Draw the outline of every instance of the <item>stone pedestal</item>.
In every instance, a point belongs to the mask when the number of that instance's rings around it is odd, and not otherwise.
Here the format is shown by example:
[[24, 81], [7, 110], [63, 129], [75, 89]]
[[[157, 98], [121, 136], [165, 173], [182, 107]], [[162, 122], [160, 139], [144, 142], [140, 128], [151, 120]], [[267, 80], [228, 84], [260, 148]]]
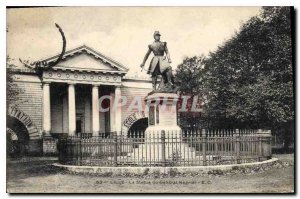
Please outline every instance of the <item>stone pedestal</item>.
[[150, 93], [145, 99], [147, 105], [149, 109], [148, 127], [145, 132], [145, 136], [144, 143], [140, 144], [138, 148], [134, 149], [132, 153], [128, 155], [132, 158], [132, 162], [146, 162], [150, 164], [160, 164], [165, 165], [169, 164], [175, 159], [179, 160], [183, 160], [183, 157], [189, 157], [191, 158], [195, 156], [194, 149], [190, 148], [187, 144], [182, 142], [181, 129], [177, 124], [177, 101], [179, 100], [179, 96], [174, 93], [164, 93], [156, 92], [154, 93]]
[[178, 94], [172, 93], [155, 93], [148, 95], [145, 100], [148, 107], [149, 113], [148, 125], [149, 125], [145, 132], [145, 138], [148, 139], [146, 138], [150, 136], [156, 135], [160, 137], [161, 133], [162, 129], [163, 131], [164, 129], [166, 138], [167, 138], [172, 135], [173, 136], [177, 135], [178, 136], [182, 135], [181, 134], [181, 129], [177, 124], [177, 102], [179, 98]]

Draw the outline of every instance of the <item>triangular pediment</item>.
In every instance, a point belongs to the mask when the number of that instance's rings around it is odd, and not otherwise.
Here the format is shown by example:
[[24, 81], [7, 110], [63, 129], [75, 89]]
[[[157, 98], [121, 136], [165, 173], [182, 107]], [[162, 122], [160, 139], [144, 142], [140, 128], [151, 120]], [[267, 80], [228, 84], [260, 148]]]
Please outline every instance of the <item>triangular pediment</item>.
[[[96, 51], [91, 48], [84, 45], [79, 47], [72, 50], [66, 52], [63, 57], [61, 61], [55, 66], [53, 67], [54, 71], [56, 69], [69, 70], [90, 71], [101, 71], [108, 72], [127, 73], [128, 69], [128, 68], [108, 57]], [[44, 61], [48, 63], [48, 64], [55, 61], [59, 56], [60, 55], [57, 55], [50, 58], [43, 60]]]
[[97, 59], [93, 56], [86, 53], [78, 53], [74, 55], [67, 58], [63, 60], [56, 66], [53, 67], [56, 68], [60, 68], [62, 67], [72, 69], [85, 70], [118, 70], [118, 68], [114, 67], [107, 63], [103, 63], [102, 60]]

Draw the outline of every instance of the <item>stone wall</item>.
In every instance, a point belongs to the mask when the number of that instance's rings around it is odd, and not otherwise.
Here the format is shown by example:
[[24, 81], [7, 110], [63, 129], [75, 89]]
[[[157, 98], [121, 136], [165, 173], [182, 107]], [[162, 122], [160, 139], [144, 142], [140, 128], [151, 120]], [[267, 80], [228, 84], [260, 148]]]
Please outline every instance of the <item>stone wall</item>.
[[12, 103], [12, 104], [22, 111], [28, 115], [33, 122], [34, 124], [37, 128], [40, 136], [42, 135], [42, 100], [43, 96], [42, 89], [42, 84], [38, 77], [34, 75], [28, 74], [18, 74], [14, 75], [15, 82], [18, 87], [21, 91], [19, 95], [17, 97], [18, 100]]
[[140, 112], [139, 110], [135, 109], [133, 109], [129, 110], [128, 108], [130, 104], [134, 99], [136, 96], [140, 97], [142, 104], [142, 110], [145, 110], [145, 103], [144, 99], [147, 95], [148, 93], [152, 91], [152, 85], [150, 81], [142, 80], [133, 80], [125, 79], [122, 83], [121, 91], [121, 95], [126, 97], [127, 99], [127, 105], [122, 107], [122, 122], [129, 116], [136, 112]]
[[20, 91], [20, 92], [16, 98], [17, 99], [9, 104], [14, 107], [23, 112], [30, 117], [32, 124], [31, 128], [38, 129], [33, 134], [29, 131], [30, 137], [28, 148], [28, 152], [29, 155], [38, 155], [42, 154], [43, 149], [42, 130], [42, 100], [43, 96], [42, 89], [42, 84], [39, 78], [35, 75], [29, 73], [18, 74], [18, 73], [13, 76], [16, 85]]
[[43, 140], [41, 139], [38, 139], [34, 140], [29, 140], [28, 146], [29, 144], [28, 153], [31, 155], [42, 155], [43, 147]]

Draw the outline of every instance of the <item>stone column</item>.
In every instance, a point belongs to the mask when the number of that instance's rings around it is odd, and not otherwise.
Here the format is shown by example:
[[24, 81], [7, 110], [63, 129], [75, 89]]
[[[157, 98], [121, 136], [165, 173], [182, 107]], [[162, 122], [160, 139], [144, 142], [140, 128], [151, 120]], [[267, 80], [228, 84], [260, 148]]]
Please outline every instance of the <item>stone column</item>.
[[50, 100], [50, 83], [44, 83], [43, 86], [43, 132], [45, 136], [50, 136], [51, 128], [51, 117]]
[[92, 90], [92, 130], [93, 136], [99, 136], [100, 129], [99, 112], [99, 101], [98, 103], [99, 97], [99, 92], [98, 85], [93, 85]]
[[73, 84], [69, 84], [68, 87], [68, 112], [69, 124], [69, 128], [68, 135], [70, 136], [74, 136], [76, 131], [76, 114], [75, 97], [75, 85]]
[[115, 131], [118, 133], [116, 134], [121, 134], [122, 123], [121, 119], [122, 109], [121, 102], [122, 104], [121, 99], [121, 91], [120, 86], [116, 86], [115, 89], [115, 105], [114, 109], [115, 115], [114, 113], [115, 119]]
[[109, 118], [110, 116], [110, 130], [111, 132], [115, 132], [116, 131], [115, 124], [115, 111], [114, 104], [115, 98], [115, 94], [116, 93], [112, 92], [110, 94], [111, 99], [110, 100], [110, 101]]

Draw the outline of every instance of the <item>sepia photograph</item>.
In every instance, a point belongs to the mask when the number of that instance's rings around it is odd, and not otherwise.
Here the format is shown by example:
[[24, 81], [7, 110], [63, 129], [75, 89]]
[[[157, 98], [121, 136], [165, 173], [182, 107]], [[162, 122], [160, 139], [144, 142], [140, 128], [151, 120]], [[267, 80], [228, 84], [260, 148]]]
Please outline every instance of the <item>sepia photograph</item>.
[[14, 7], [6, 6], [6, 192], [10, 194], [23, 193], [145, 193], [250, 194], [295, 194], [295, 98], [295, 10], [293, 6], [220, 7], [190, 6], [183, 7], [169, 6], [114, 7], [106, 6]]

